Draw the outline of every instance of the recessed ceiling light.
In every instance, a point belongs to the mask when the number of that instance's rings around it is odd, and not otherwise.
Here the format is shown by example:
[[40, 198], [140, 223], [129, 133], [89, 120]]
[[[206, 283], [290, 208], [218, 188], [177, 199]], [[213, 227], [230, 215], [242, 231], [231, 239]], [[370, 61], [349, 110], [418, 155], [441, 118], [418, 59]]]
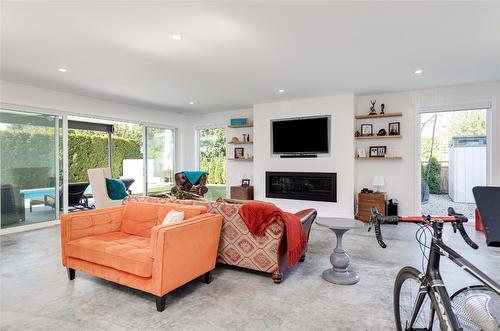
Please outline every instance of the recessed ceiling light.
[[67, 69], [65, 68], [59, 68], [58, 71], [61, 72], [66, 73], [67, 71]]
[[189, 103], [190, 105], [194, 105], [194, 101], [190, 101]]
[[283, 89], [279, 89], [278, 91], [279, 93], [283, 93], [286, 91]]
[[182, 38], [182, 36], [177, 34], [175, 34], [171, 37], [175, 40], [181, 40]]
[[423, 72], [423, 70], [419, 69], [414, 72], [416, 74], [422, 74]]

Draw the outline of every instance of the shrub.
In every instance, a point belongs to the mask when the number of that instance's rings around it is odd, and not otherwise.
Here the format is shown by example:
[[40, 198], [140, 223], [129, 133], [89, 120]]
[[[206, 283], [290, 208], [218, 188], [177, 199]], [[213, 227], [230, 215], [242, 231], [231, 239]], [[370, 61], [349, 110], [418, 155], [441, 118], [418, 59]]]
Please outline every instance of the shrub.
[[[434, 194], [441, 193], [441, 166], [439, 161], [434, 157], [432, 157], [430, 163], [427, 165], [422, 165], [421, 170], [421, 176], [423, 180], [426, 180], [429, 186], [429, 191]], [[430, 165], [430, 170], [429, 177], [427, 180], [427, 173]]]
[[[50, 178], [54, 176], [55, 163], [54, 158], [54, 137], [52, 133], [25, 132], [18, 130], [0, 131], [2, 167], [1, 171], [2, 183], [11, 183], [22, 189], [48, 187], [54, 185], [54, 180]], [[108, 143], [107, 136], [103, 135], [70, 131], [68, 135], [69, 145], [69, 182], [88, 181], [87, 168], [108, 167]], [[112, 175], [116, 178], [123, 174], [123, 159], [142, 159], [140, 140], [117, 137], [113, 137], [113, 154]]]

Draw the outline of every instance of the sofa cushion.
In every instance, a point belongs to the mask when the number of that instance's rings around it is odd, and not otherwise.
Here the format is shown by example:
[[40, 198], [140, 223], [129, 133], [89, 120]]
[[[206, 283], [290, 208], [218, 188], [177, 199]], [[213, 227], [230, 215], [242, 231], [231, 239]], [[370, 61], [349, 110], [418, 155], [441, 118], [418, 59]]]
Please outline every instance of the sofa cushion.
[[166, 203], [160, 205], [158, 212], [158, 225], [162, 223], [165, 217], [171, 210], [180, 211], [184, 211], [184, 219], [186, 220], [193, 217], [203, 214], [207, 213], [207, 208], [203, 206], [182, 205], [175, 203]]
[[102, 265], [143, 277], [152, 277], [152, 266], [153, 260], [150, 239], [121, 232], [111, 232], [92, 236], [88, 236], [67, 242], [65, 248], [67, 255], [71, 257]]
[[[158, 225], [158, 212], [161, 205], [156, 203], [147, 203], [129, 202], [125, 207], [122, 218], [121, 231], [130, 234], [145, 237], [150, 237], [152, 227]], [[163, 220], [164, 217], [160, 219]]]

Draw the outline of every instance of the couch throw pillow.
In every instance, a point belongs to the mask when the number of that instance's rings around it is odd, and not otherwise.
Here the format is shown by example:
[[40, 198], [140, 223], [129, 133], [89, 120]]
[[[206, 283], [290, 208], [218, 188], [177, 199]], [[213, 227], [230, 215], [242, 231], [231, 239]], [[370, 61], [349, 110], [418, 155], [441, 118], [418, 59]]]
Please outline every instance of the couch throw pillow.
[[164, 219], [162, 223], [163, 225], [168, 224], [172, 224], [180, 222], [184, 220], [184, 211], [178, 211], [172, 210], [168, 212]]
[[125, 185], [120, 179], [114, 179], [106, 178], [106, 184], [108, 195], [112, 200], [121, 200], [126, 197], [128, 196]]

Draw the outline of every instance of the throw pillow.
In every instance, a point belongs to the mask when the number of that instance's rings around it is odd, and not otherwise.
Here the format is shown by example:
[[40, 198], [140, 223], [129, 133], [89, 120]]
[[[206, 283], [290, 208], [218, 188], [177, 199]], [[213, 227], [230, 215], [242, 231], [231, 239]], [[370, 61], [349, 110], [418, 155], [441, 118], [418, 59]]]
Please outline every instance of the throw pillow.
[[108, 195], [112, 200], [121, 200], [128, 196], [125, 185], [121, 180], [117, 179], [115, 179], [105, 178]]
[[180, 211], [170, 210], [172, 211], [168, 212], [164, 219], [162, 223], [162, 225], [168, 224], [172, 224], [180, 222], [184, 220], [184, 211]]

